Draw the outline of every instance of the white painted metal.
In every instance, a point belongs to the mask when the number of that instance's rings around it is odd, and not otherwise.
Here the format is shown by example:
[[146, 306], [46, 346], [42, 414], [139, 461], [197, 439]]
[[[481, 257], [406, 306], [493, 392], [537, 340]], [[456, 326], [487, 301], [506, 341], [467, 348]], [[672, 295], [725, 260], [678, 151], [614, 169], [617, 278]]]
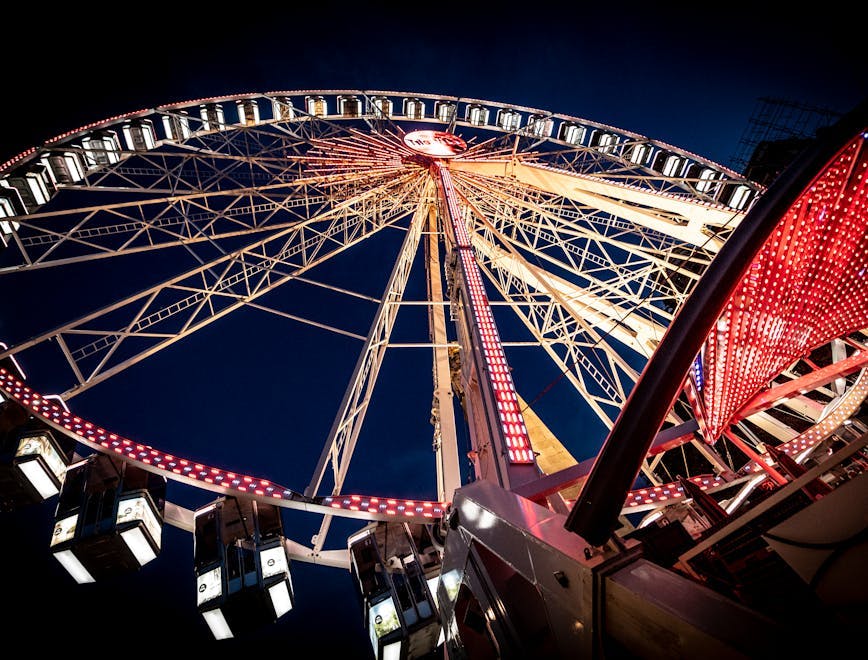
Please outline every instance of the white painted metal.
[[[723, 240], [745, 214], [716, 202], [724, 186], [744, 186], [746, 201], [758, 188], [717, 164], [641, 136], [591, 121], [525, 107], [437, 95], [371, 90], [301, 90], [201, 99], [134, 113], [67, 133], [22, 159], [21, 166], [59, 152], [84, 162], [83, 139], [141, 121], [157, 127], [148, 149], [121, 148], [61, 183], [51, 203], [5, 221], [11, 229], [0, 276], [151, 252], [170, 259], [174, 250], [192, 254], [199, 265], [10, 348], [1, 357], [56, 343], [72, 382], [66, 399], [88, 389], [234, 311], [250, 307], [365, 341], [355, 379], [351, 382], [311, 486], [316, 491], [326, 469], [331, 468], [336, 494], [344, 481], [384, 350], [391, 347], [422, 347], [433, 352], [437, 408], [438, 496], [446, 501], [460, 481], [449, 381], [448, 339], [435, 227], [429, 227], [429, 300], [402, 301], [408, 268], [424, 227], [429, 172], [401, 155], [382, 163], [331, 173], [317, 172], [309, 157], [315, 147], [337, 141], [349, 149], [387, 144], [403, 118], [431, 121], [460, 133], [470, 127], [494, 138], [474, 145], [450, 166], [471, 226], [477, 258], [503, 299], [491, 304], [510, 309], [531, 332], [533, 341], [504, 341], [504, 345], [541, 348], [576, 387], [586, 404], [609, 426], [628, 394], [642, 361], [651, 353], [672, 317], [672, 308], [683, 300]], [[393, 272], [400, 286], [377, 299], [306, 278], [307, 271], [387, 227], [397, 227], [414, 210], [421, 216], [412, 223]], [[258, 299], [290, 280], [377, 302], [380, 307], [368, 337], [269, 305]], [[390, 342], [389, 331], [402, 304], [429, 305], [431, 342]], [[346, 551], [323, 551], [327, 521], [313, 548], [298, 546], [296, 555], [318, 563], [346, 566]], [[663, 149], [693, 167], [691, 177], [655, 172], [648, 164]], [[263, 115], [214, 122], [199, 108], [260, 108]], [[326, 507], [303, 507], [329, 520]], [[363, 100], [350, 113], [345, 99]], [[132, 337], [144, 347], [129, 355]], [[605, 145], [588, 137], [607, 134]]]
[[[317, 494], [327, 468], [331, 467], [333, 478], [332, 495], [338, 495], [341, 491], [386, 351], [388, 342], [400, 306], [392, 304], [402, 299], [430, 207], [433, 202], [433, 186], [429, 181], [422, 194], [386, 287], [366, 341], [359, 356], [352, 376], [305, 494], [310, 497]], [[325, 541], [331, 518], [325, 515], [314, 545], [314, 553], [319, 552]]]

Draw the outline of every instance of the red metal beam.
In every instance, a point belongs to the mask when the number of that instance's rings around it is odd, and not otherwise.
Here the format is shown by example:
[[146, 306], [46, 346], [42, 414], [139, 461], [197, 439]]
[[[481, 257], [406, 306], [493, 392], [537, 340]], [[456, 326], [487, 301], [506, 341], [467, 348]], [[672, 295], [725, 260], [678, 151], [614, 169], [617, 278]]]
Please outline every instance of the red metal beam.
[[763, 410], [770, 408], [779, 402], [807, 392], [827, 384], [840, 377], [844, 377], [856, 372], [868, 365], [868, 350], [860, 350], [849, 357], [811, 372], [791, 381], [778, 385], [759, 393], [746, 403], [733, 417], [733, 422], [737, 422]]
[[[594, 458], [590, 458], [581, 462], [553, 473], [543, 476], [537, 480], [525, 483], [511, 490], [515, 493], [532, 500], [539, 500], [576, 484], [581, 484], [593, 468]], [[658, 433], [648, 454], [649, 456], [673, 449], [692, 440], [697, 429], [697, 424], [693, 419], [681, 424], [665, 429]]]

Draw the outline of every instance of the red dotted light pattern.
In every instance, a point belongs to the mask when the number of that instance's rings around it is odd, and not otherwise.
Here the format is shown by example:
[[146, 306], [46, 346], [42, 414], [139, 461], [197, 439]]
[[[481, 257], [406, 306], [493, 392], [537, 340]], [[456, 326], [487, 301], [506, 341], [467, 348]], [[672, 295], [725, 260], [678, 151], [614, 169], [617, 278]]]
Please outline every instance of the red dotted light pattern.
[[[145, 465], [153, 471], [164, 473], [170, 479], [187, 479], [248, 495], [287, 501], [308, 501], [312, 504], [319, 504], [319, 498], [306, 498], [298, 493], [263, 479], [220, 469], [168, 454], [110, 432], [63, 409], [22, 383], [4, 368], [0, 368], [0, 390], [55, 427], [76, 435], [88, 444], [107, 453], [114, 452], [129, 461]], [[423, 520], [442, 517], [447, 503], [382, 498], [353, 495], [322, 498], [322, 505], [331, 508], [364, 512], [375, 518], [394, 516]]]
[[705, 385], [702, 392], [707, 428], [706, 441], [714, 442], [744, 405], [791, 363], [818, 345], [868, 326], [868, 134], [860, 134], [844, 147], [822, 170], [781, 219], [777, 227], [756, 256], [731, 297], [705, 345]]
[[441, 517], [447, 505], [441, 502], [436, 502], [373, 497], [357, 495], [338, 495], [323, 498], [323, 503], [331, 508], [365, 512], [403, 518], [411, 517], [432, 519]]
[[458, 211], [450, 172], [440, 163], [434, 163], [440, 177], [452, 225], [469, 298], [469, 307], [480, 338], [483, 356], [490, 386], [497, 404], [502, 436], [509, 461], [514, 464], [534, 464], [535, 460], [524, 419], [518, 404], [518, 398], [505, 355], [471, 244], [469, 235]]
[[[685, 495], [681, 485], [677, 481], [664, 484], [633, 490], [628, 493], [624, 506], [625, 512], [632, 508], [651, 508], [680, 501], [690, 497]], [[699, 486], [700, 490], [713, 490], [728, 483], [719, 476], [708, 474], [689, 477], [689, 480]], [[567, 504], [571, 507], [576, 501], [568, 499]]]
[[65, 132], [46, 141], [45, 144], [52, 144], [69, 137], [83, 132], [110, 124], [116, 123], [124, 119], [142, 116], [150, 112], [149, 108], [120, 114], [98, 121], [89, 123], [78, 128]]
[[36, 152], [36, 147], [32, 147], [18, 154], [0, 165], [0, 174], [10, 169], [12, 166], [30, 156]]
[[[683, 499], [685, 495], [682, 486], [677, 482], [669, 483], [630, 491], [625, 502], [627, 508], [650, 504], [661, 504]], [[713, 475], [700, 475], [688, 478], [690, 481], [698, 485], [702, 490], [706, 490], [723, 485], [725, 482], [721, 477]]]

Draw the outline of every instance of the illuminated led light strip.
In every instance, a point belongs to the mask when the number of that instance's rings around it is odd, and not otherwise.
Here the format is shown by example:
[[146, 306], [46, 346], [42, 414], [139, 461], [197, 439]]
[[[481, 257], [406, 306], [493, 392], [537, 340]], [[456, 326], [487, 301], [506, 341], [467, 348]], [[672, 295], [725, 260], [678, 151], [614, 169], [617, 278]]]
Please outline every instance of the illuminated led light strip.
[[472, 319], [476, 326], [481, 342], [481, 349], [488, 374], [488, 381], [497, 404], [501, 431], [509, 462], [515, 464], [535, 464], [535, 458], [523, 416], [518, 404], [518, 398], [505, 355], [471, 244], [470, 237], [459, 213], [450, 172], [441, 163], [435, 162], [434, 166], [439, 172], [464, 276]]
[[337, 495], [323, 498], [323, 503], [331, 508], [385, 514], [389, 516], [404, 517], [438, 518], [442, 516], [447, 505], [441, 502], [436, 502], [372, 497], [357, 495]]
[[[144, 109], [117, 115], [99, 121], [93, 122], [53, 137], [45, 141], [43, 145], [51, 145], [65, 139], [82, 133], [86, 131], [115, 124], [119, 121], [128, 118], [144, 116], [149, 114], [153, 111], [149, 109]], [[13, 165], [29, 157], [37, 151], [37, 147], [32, 147], [17, 155], [0, 165], [0, 173], [3, 173]]]
[[[678, 482], [672, 482], [666, 484], [629, 491], [625, 504], [626, 507], [633, 507], [645, 504], [661, 504], [685, 498], [684, 490]], [[699, 486], [701, 490], [708, 490], [722, 485], [726, 483], [721, 477], [713, 475], [698, 475], [688, 479]]]
[[184, 109], [193, 105], [199, 105], [211, 102], [222, 102], [242, 100], [254, 100], [261, 96], [259, 93], [247, 93], [243, 94], [224, 96], [216, 96], [199, 98], [165, 105], [158, 106], [157, 110], [176, 109]]
[[707, 442], [714, 442], [738, 414], [767, 384], [792, 362], [822, 344], [868, 326], [868, 170], [868, 133], [860, 133], [835, 155], [781, 218], [777, 228], [758, 252], [727, 303], [704, 348], [705, 386], [702, 393], [708, 427]]
[[0, 368], [0, 390], [52, 425], [77, 436], [88, 445], [107, 453], [113, 452], [128, 461], [145, 465], [153, 471], [163, 472], [169, 478], [181, 477], [245, 495], [284, 501], [305, 502], [335, 509], [372, 514], [372, 518], [382, 519], [386, 516], [401, 516], [407, 518], [424, 520], [442, 517], [447, 507], [447, 503], [362, 496], [358, 495], [321, 498], [305, 498], [300, 494], [266, 480], [205, 465], [160, 451], [110, 432], [69, 412], [31, 389], [4, 368]]
[[147, 115], [153, 111], [149, 109], [142, 109], [135, 111], [116, 115], [99, 121], [93, 122], [72, 130], [65, 132], [46, 141], [45, 144], [52, 144], [66, 138], [95, 128], [106, 127], [111, 124], [114, 124], [121, 120], [140, 116]]
[[[649, 505], [659, 505], [668, 504], [685, 499], [685, 494], [679, 482], [671, 482], [662, 485], [633, 490], [628, 493], [624, 506], [627, 511], [634, 507], [643, 507]], [[729, 483], [718, 476], [706, 474], [692, 477], [687, 479], [699, 486], [701, 490], [713, 490]], [[574, 501], [567, 500], [568, 504], [572, 505]]]
[[701, 352], [696, 358], [693, 363], [691, 370], [692, 381], [694, 384], [697, 392], [701, 392], [704, 384], [704, 374], [702, 364]]
[[35, 147], [32, 147], [18, 154], [0, 165], [0, 173], [3, 173], [13, 165], [25, 159], [37, 151]]

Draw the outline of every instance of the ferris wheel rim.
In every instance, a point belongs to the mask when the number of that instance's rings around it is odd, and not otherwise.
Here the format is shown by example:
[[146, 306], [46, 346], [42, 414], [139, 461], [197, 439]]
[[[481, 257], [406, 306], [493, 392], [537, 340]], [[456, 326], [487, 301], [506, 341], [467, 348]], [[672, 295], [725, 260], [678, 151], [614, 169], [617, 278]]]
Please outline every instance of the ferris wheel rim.
[[[365, 97], [376, 96], [386, 96], [396, 98], [415, 98], [436, 101], [441, 100], [469, 104], [480, 104], [501, 110], [512, 110], [531, 113], [544, 117], [569, 122], [576, 122], [598, 129], [608, 130], [649, 144], [654, 147], [671, 151], [718, 170], [758, 191], [763, 191], [764, 187], [746, 179], [739, 173], [725, 165], [673, 144], [632, 131], [585, 117], [554, 112], [539, 108], [471, 97], [425, 92], [411, 92], [394, 90], [338, 89], [299, 89], [231, 93], [183, 100], [130, 111], [91, 122], [48, 138], [41, 143], [13, 155], [0, 164], [0, 177], [14, 168], [34, 161], [44, 149], [61, 146], [64, 141], [80, 137], [88, 132], [112, 127], [132, 119], [139, 119], [157, 115], [162, 111], [185, 109], [203, 104], [261, 98], [272, 99], [277, 96], [297, 96], [326, 95], [335, 96], [352, 95]], [[329, 120], [340, 121], [348, 117], [329, 116]], [[426, 117], [425, 121], [437, 122], [436, 117]], [[227, 125], [222, 130], [230, 130], [237, 126]], [[485, 127], [498, 130], [496, 123]]]

